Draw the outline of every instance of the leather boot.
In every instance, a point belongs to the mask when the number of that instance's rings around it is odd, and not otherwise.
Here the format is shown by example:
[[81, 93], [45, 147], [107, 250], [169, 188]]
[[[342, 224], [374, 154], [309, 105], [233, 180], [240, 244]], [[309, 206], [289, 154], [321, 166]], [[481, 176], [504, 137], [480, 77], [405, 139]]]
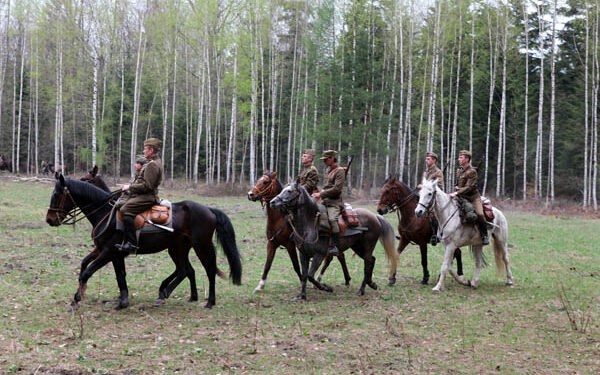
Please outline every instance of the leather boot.
[[137, 245], [136, 231], [134, 219], [133, 217], [125, 215], [124, 217], [123, 215], [124, 232], [126, 239], [125, 244], [115, 243], [115, 247], [121, 251], [129, 253], [135, 253], [139, 249]]
[[439, 242], [439, 237], [437, 236], [438, 228], [439, 227], [437, 219], [434, 217], [430, 218], [430, 219], [432, 231], [432, 236], [430, 240], [430, 244], [433, 246], [436, 246]]
[[331, 233], [331, 243], [332, 247], [328, 249], [328, 255], [334, 256], [338, 256], [339, 254], [338, 246], [339, 238], [339, 233]]
[[489, 245], [488, 232], [487, 227], [487, 223], [483, 222], [484, 223], [480, 222], [479, 224], [479, 228], [482, 241], [482, 244], [485, 245]]

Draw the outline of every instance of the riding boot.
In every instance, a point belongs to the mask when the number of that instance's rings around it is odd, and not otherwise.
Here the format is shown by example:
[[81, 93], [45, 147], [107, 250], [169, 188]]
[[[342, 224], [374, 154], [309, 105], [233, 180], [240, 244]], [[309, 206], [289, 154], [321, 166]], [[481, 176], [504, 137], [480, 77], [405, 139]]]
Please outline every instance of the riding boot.
[[137, 245], [136, 231], [134, 219], [133, 217], [124, 214], [123, 219], [124, 231], [126, 239], [125, 244], [116, 243], [115, 247], [121, 251], [129, 253], [135, 253], [139, 249]]
[[430, 220], [432, 232], [432, 236], [431, 237], [430, 242], [432, 246], [436, 246], [437, 245], [439, 241], [439, 237], [437, 235], [439, 225], [437, 220], [435, 217], [431, 217]]
[[334, 256], [338, 256], [339, 254], [338, 247], [339, 237], [339, 233], [331, 233], [331, 246], [328, 251], [328, 255]]
[[487, 223], [485, 222], [479, 222], [479, 228], [482, 241], [482, 244], [485, 245], [489, 245], [488, 232], [487, 227]]

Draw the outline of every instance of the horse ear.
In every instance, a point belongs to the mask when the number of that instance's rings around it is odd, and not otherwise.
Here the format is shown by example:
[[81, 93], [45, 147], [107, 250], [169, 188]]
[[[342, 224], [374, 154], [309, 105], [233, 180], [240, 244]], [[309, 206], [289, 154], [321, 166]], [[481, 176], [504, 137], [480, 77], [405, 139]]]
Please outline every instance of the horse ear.
[[92, 176], [96, 177], [95, 176], [97, 175], [98, 171], [98, 166], [96, 165], [95, 164], [92, 170]]
[[59, 174], [59, 179], [62, 185], [65, 185], [65, 180], [63, 175], [61, 174]]

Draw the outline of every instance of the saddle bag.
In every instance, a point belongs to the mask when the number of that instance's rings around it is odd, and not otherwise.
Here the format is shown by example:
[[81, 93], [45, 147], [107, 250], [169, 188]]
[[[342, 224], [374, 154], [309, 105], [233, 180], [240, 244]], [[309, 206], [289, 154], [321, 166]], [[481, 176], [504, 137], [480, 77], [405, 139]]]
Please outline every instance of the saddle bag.
[[329, 232], [330, 230], [330, 224], [328, 218], [327, 210], [325, 206], [324, 205], [319, 203], [318, 205], [319, 211], [319, 230], [322, 231]]
[[459, 197], [458, 201], [460, 208], [460, 216], [462, 224], [472, 224], [476, 223], [478, 219], [474, 207], [471, 202], [463, 198]]
[[356, 227], [360, 226], [360, 222], [357, 214], [350, 204], [344, 203], [344, 208], [342, 211], [342, 216], [343, 218], [350, 227]]

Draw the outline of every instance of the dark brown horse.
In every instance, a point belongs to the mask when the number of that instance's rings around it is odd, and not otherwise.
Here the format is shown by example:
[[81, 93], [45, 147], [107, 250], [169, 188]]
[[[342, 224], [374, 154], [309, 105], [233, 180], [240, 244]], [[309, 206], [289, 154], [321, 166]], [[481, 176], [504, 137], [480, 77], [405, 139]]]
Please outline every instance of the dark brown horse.
[[[292, 230], [287, 220], [287, 216], [282, 214], [280, 210], [272, 209], [269, 202], [282, 191], [283, 187], [277, 178], [277, 172], [266, 171], [264, 175], [258, 180], [255, 185], [248, 193], [248, 199], [252, 201], [259, 201], [266, 207], [267, 217], [266, 235], [267, 237], [267, 258], [264, 266], [263, 273], [258, 285], [254, 290], [256, 292], [263, 290], [270, 269], [278, 247], [282, 246], [287, 250], [293, 265], [294, 269], [300, 280], [302, 280], [295, 244], [291, 238]], [[344, 275], [346, 285], [349, 285], [351, 278], [349, 274], [343, 253], [340, 253], [338, 257], [341, 264]], [[325, 260], [324, 269], [331, 262], [332, 256], [328, 256]]]
[[[173, 232], [164, 231], [140, 235], [139, 242], [140, 247], [139, 254], [146, 254], [158, 252], [167, 249], [177, 269], [161, 283], [157, 302], [162, 303], [166, 299], [185, 277], [189, 277], [192, 291], [191, 301], [198, 300], [194, 271], [189, 262], [188, 253], [192, 246], [205, 268], [209, 281], [209, 297], [205, 307], [210, 308], [215, 304], [216, 253], [212, 238], [215, 231], [229, 262], [233, 283], [240, 285], [242, 268], [235, 240], [235, 233], [230, 220], [222, 211], [206, 207], [192, 201], [183, 201], [172, 204]], [[79, 208], [93, 226], [92, 237], [99, 253], [80, 274], [79, 287], [71, 304], [71, 309], [76, 309], [84, 295], [88, 279], [99, 269], [112, 261], [120, 291], [118, 309], [127, 307], [129, 303], [124, 259], [126, 255], [113, 246], [123, 240], [122, 232], [117, 231], [111, 203], [112, 195], [85, 182], [67, 179], [57, 173], [55, 186], [46, 217], [47, 224], [59, 227], [70, 213]]]
[[[423, 278], [420, 284], [427, 285], [430, 275], [428, 269], [427, 250], [427, 246], [433, 234], [430, 222], [428, 218], [417, 218], [414, 212], [419, 200], [419, 194], [400, 181], [396, 180], [396, 176], [391, 176], [385, 181], [377, 208], [378, 213], [383, 215], [389, 212], [397, 211], [398, 217], [398, 230], [400, 234], [400, 242], [397, 250], [399, 255], [403, 252], [407, 245], [413, 242], [419, 246], [421, 254], [421, 263], [423, 271]], [[459, 275], [463, 275], [461, 255], [460, 249], [457, 249], [454, 255], [457, 261], [457, 271]]]

